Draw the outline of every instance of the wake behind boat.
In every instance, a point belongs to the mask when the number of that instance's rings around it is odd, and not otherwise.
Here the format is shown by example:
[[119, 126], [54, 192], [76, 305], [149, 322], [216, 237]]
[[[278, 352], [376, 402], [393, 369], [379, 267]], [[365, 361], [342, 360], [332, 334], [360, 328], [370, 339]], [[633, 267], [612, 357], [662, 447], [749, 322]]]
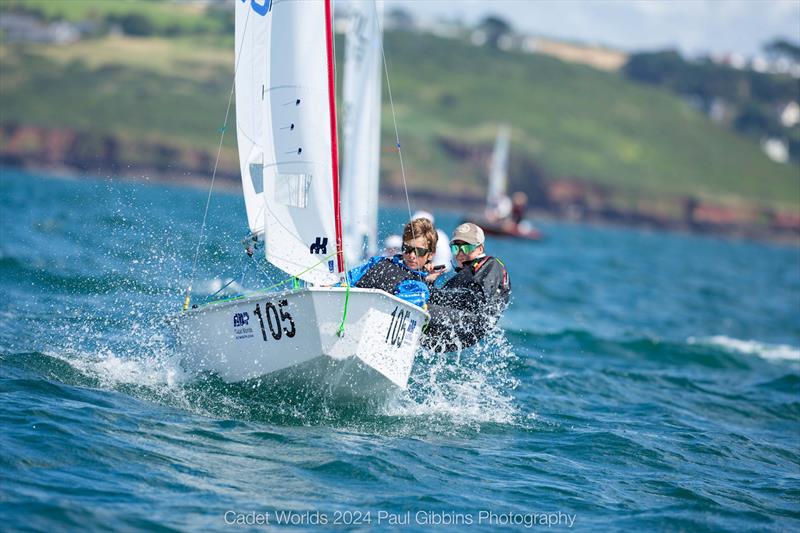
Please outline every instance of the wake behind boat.
[[[356, 397], [370, 397], [397, 388], [406, 388], [423, 327], [430, 317], [423, 309], [380, 290], [330, 286], [342, 281], [346, 270], [339, 197], [338, 158], [330, 0], [316, 2], [285, 0], [278, 2], [235, 2], [235, 74], [237, 134], [243, 190], [250, 232], [247, 241], [264, 246], [266, 260], [287, 274], [286, 282], [300, 280], [309, 286], [300, 289], [253, 294], [190, 308], [190, 285], [182, 314], [169, 319], [184, 353], [183, 364], [191, 370], [208, 370], [231, 382], [267, 376], [276, 379], [299, 379], [307, 385], [321, 386]], [[375, 205], [351, 195], [346, 214], [354, 223], [375, 219]], [[372, 5], [364, 27], [378, 27], [377, 9]]]

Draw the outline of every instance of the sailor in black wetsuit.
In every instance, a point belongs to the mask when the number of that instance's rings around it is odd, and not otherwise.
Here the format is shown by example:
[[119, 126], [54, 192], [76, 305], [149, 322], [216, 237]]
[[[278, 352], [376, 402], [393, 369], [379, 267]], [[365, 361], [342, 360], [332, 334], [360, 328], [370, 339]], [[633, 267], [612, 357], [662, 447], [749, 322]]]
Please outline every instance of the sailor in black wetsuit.
[[485, 255], [483, 229], [472, 223], [464, 223], [457, 227], [450, 242], [452, 251], [458, 263], [457, 274], [440, 289], [432, 289], [428, 306], [431, 319], [422, 340], [423, 345], [436, 351], [453, 351], [474, 345], [493, 327], [508, 304], [510, 295], [510, 284], [508, 274], [502, 262], [497, 258]]

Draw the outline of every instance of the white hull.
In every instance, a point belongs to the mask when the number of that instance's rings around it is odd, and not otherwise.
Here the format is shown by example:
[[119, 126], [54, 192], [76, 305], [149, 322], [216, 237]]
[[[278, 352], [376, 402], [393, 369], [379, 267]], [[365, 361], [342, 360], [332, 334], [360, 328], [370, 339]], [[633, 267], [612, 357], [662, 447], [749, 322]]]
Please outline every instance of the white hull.
[[[266, 376], [312, 383], [349, 393], [356, 397], [369, 397], [394, 388], [406, 388], [423, 327], [429, 316], [420, 308], [379, 290], [350, 288], [348, 298], [346, 287], [328, 287], [252, 295], [240, 299], [212, 304], [186, 311], [170, 320], [184, 355], [184, 363], [189, 370], [211, 370], [227, 382], [235, 382]], [[348, 303], [343, 335], [338, 335], [347, 297]]]

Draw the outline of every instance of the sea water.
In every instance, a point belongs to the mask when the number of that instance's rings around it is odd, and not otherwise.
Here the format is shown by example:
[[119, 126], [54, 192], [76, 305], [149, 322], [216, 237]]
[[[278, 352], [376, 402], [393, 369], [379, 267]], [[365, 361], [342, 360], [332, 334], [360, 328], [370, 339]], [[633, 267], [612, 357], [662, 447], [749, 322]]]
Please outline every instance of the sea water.
[[[201, 301], [233, 279], [222, 295], [258, 285], [271, 273], [245, 255], [239, 242], [246, 232], [242, 198], [232, 193], [213, 194], [195, 268], [206, 191], [171, 186], [103, 180], [61, 180], [4, 168], [0, 180], [0, 517], [3, 530], [259, 530], [291, 525], [304, 530], [335, 527], [431, 530], [567, 528], [582, 530], [798, 530], [800, 518], [800, 252], [794, 247], [673, 234], [553, 223], [541, 225], [547, 239], [538, 243], [489, 238], [488, 251], [504, 260], [513, 285], [513, 300], [498, 329], [476, 349], [445, 355], [419, 353], [408, 390], [382, 405], [352, 405], [298, 391], [273, 391], [258, 381], [228, 385], [212, 375], [193, 373], [182, 366], [163, 318], [178, 311], [193, 268], [195, 301]], [[399, 232], [408, 210], [382, 209], [380, 235]], [[449, 232], [461, 220], [456, 213], [437, 213], [437, 224]]]

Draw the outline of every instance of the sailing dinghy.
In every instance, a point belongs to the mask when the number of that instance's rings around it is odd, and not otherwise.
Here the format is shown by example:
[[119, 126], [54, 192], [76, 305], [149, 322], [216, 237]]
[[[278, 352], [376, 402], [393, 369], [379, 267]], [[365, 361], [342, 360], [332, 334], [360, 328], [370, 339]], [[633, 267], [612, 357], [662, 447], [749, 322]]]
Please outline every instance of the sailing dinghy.
[[423, 327], [429, 317], [423, 309], [380, 290], [330, 286], [342, 280], [345, 270], [339, 196], [333, 50], [330, 0], [236, 0], [235, 75], [237, 133], [244, 197], [251, 236], [264, 246], [266, 260], [290, 276], [306, 282], [306, 287], [275, 292], [264, 292], [188, 308], [171, 320], [184, 354], [184, 365], [191, 369], [212, 371], [226, 381], [235, 382], [269, 375], [281, 379], [286, 376], [360, 397], [369, 397], [396, 388], [406, 388]]

